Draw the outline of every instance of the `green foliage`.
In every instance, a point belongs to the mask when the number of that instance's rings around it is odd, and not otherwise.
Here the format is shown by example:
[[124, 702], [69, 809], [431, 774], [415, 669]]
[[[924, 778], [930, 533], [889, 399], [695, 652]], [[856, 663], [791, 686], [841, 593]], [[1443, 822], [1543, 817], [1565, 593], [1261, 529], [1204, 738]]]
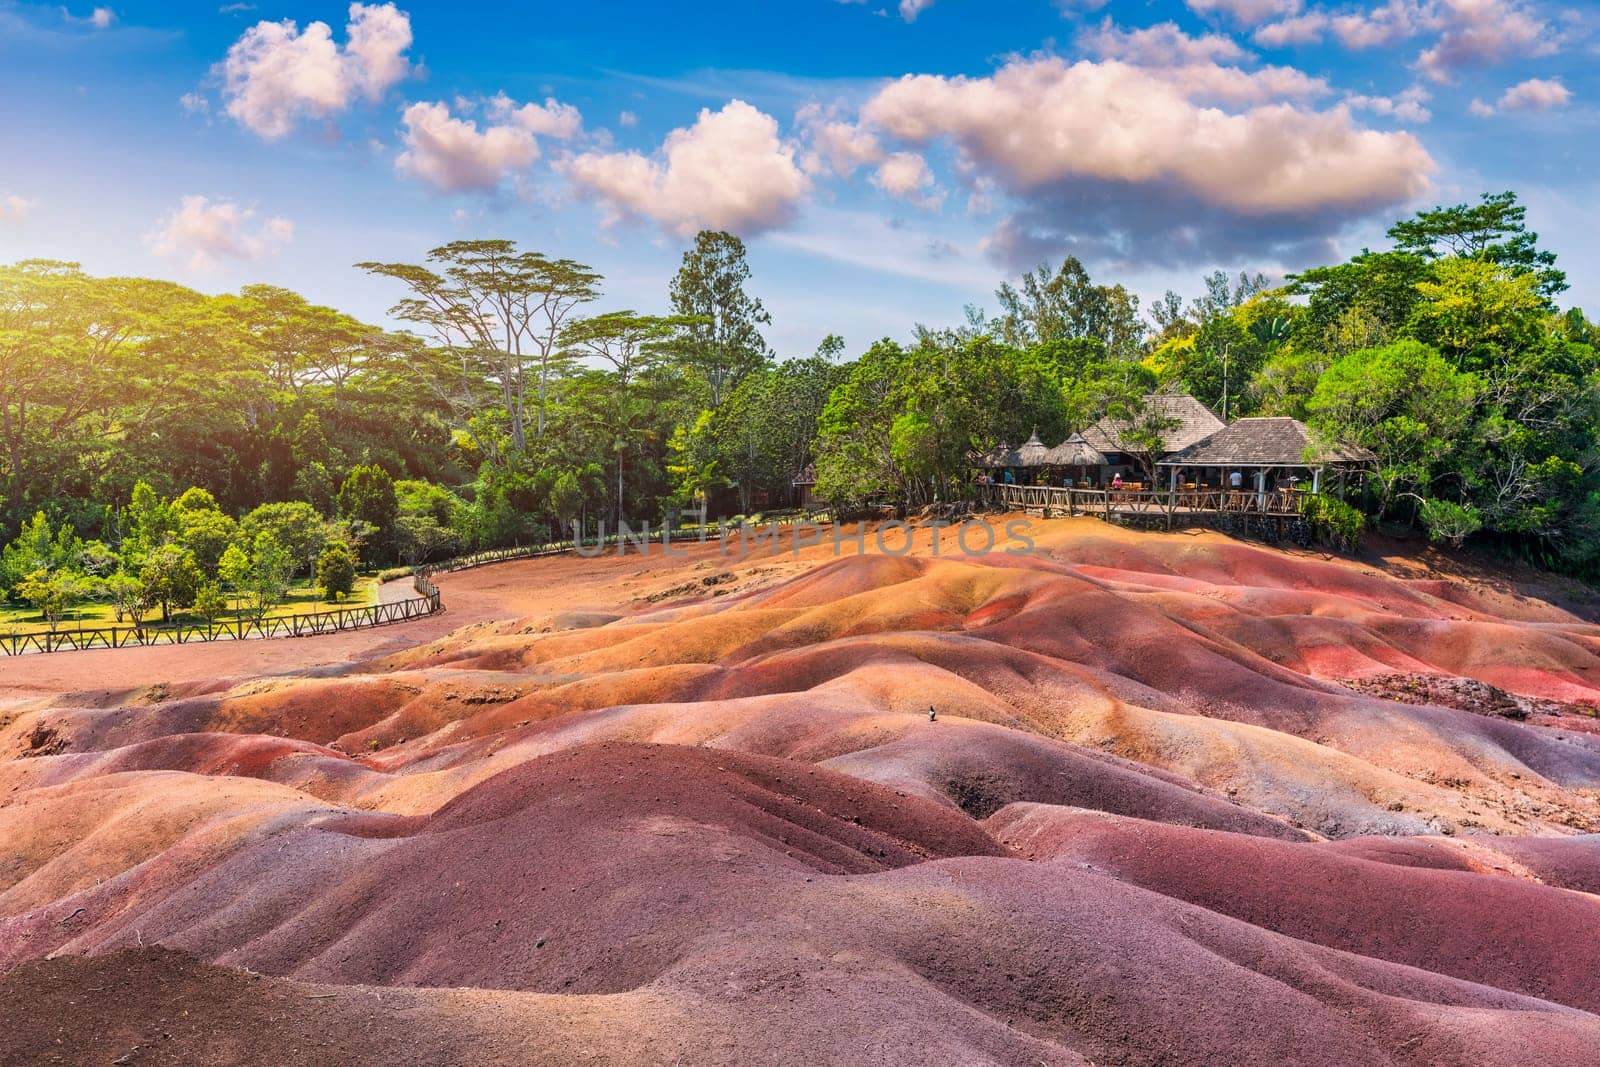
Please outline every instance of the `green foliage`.
[[[178, 528], [175, 541], [191, 551], [203, 573], [212, 578], [217, 577], [219, 561], [226, 550], [235, 542], [239, 535], [238, 522], [216, 509], [192, 508], [180, 508], [176, 502], [174, 507]], [[190, 494], [185, 493], [180, 502]]]
[[1380, 489], [1379, 515], [1386, 511], [1398, 495], [1424, 488], [1431, 482], [1433, 469], [1450, 459], [1464, 440], [1482, 384], [1476, 376], [1455, 370], [1437, 351], [1417, 341], [1404, 341], [1383, 347], [1355, 352], [1334, 363], [1321, 377], [1307, 405], [1311, 416], [1311, 426], [1329, 440], [1350, 442], [1370, 449], [1379, 457], [1376, 474]]
[[1432, 259], [1475, 260], [1503, 267], [1513, 272], [1531, 276], [1539, 292], [1548, 299], [1568, 289], [1565, 273], [1555, 268], [1555, 254], [1537, 247], [1538, 235], [1525, 228], [1526, 210], [1512, 191], [1495, 194], [1483, 194], [1478, 204], [1437, 207], [1395, 224], [1387, 233], [1402, 251]]
[[254, 614], [259, 618], [273, 606], [282, 602], [287, 595], [295, 565], [293, 556], [270, 529], [264, 529], [254, 536], [249, 570], [244, 587], [251, 597]]
[[369, 563], [387, 562], [391, 557], [399, 511], [399, 502], [392, 479], [382, 468], [375, 465], [359, 465], [352, 469], [339, 491], [337, 499], [339, 513], [348, 521], [358, 521], [368, 524], [376, 534], [368, 542]]
[[50, 629], [54, 632], [67, 611], [90, 595], [94, 586], [83, 576], [66, 570], [37, 569], [23, 578], [17, 585], [16, 592], [21, 598], [34, 606], [45, 619]]
[[160, 606], [163, 623], [170, 621], [172, 609], [191, 607], [205, 578], [196, 562], [192, 552], [175, 544], [165, 544], [146, 553], [138, 578], [142, 588], [144, 602], [147, 607]]
[[706, 384], [712, 408], [719, 406], [744, 377], [768, 360], [768, 350], [759, 328], [772, 320], [760, 301], [744, 290], [751, 275], [743, 242], [734, 234], [718, 231], [700, 231], [693, 246], [684, 253], [682, 264], [669, 289], [672, 311], [689, 325], [681, 350], [684, 364]]
[[254, 545], [263, 533], [270, 534], [274, 543], [286, 552], [293, 565], [293, 573], [304, 569], [309, 572], [329, 538], [328, 524], [309, 504], [298, 501], [264, 504], [250, 511], [240, 522], [240, 533], [248, 541]]
[[214, 623], [226, 613], [229, 607], [227, 598], [216, 581], [205, 581], [196, 590], [193, 603], [193, 611], [209, 623]]
[[1354, 552], [1359, 546], [1365, 527], [1365, 517], [1360, 510], [1333, 497], [1322, 495], [1313, 495], [1305, 498], [1303, 514], [1315, 537], [1328, 547], [1337, 551]]
[[1432, 541], [1459, 548], [1467, 538], [1483, 527], [1482, 515], [1477, 508], [1469, 504], [1464, 506], [1440, 499], [1428, 498], [1423, 501], [1419, 509], [1419, 515]]
[[357, 574], [357, 562], [355, 554], [349, 546], [339, 541], [333, 541], [324, 548], [318, 559], [316, 569], [317, 582], [322, 590], [324, 598], [336, 602], [353, 591]]

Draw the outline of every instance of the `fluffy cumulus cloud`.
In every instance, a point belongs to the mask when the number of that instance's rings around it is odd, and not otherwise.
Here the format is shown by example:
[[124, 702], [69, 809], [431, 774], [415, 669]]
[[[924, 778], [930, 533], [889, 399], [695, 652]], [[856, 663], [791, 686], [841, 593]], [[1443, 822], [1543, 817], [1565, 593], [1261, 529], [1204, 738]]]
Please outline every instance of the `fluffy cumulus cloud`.
[[228, 115], [266, 139], [277, 139], [289, 133], [302, 118], [325, 118], [345, 110], [357, 97], [374, 101], [409, 72], [410, 65], [405, 53], [413, 41], [409, 16], [390, 3], [375, 5], [352, 3], [343, 46], [335, 42], [331, 28], [325, 22], [313, 21], [302, 30], [291, 20], [258, 22], [235, 42], [218, 68]]
[[18, 195], [0, 193], [0, 223], [13, 222], [20, 222], [26, 219], [32, 208], [32, 202]]
[[1069, 249], [1115, 258], [1158, 257], [1168, 262], [1194, 262], [1268, 250], [1284, 258], [1328, 253], [1331, 239], [1356, 220], [1412, 200], [1427, 192], [1435, 163], [1412, 134], [1362, 129], [1345, 105], [1318, 111], [1282, 101], [1231, 111], [1197, 102], [1196, 91], [1160, 73], [1116, 60], [1068, 62], [1056, 56], [1011, 59], [991, 77], [908, 76], [881, 88], [862, 110], [862, 122], [885, 139], [913, 148], [948, 142], [958, 152], [958, 170], [972, 177], [990, 177], [1018, 208], [1001, 223], [987, 246], [993, 257], [1014, 266]]
[[1442, 28], [1437, 42], [1420, 54], [1418, 65], [1425, 74], [1437, 82], [1449, 83], [1458, 69], [1490, 66], [1513, 57], [1548, 55], [1558, 49], [1556, 33], [1529, 8], [1514, 0], [1441, 0], [1436, 17]]
[[898, 7], [899, 13], [906, 22], [913, 22], [923, 11], [932, 6], [934, 0], [900, 0]]
[[1078, 44], [1085, 53], [1145, 68], [1151, 75], [1171, 82], [1192, 99], [1233, 104], [1259, 103], [1272, 100], [1305, 99], [1326, 95], [1331, 91], [1326, 81], [1285, 65], [1245, 69], [1252, 57], [1230, 37], [1218, 33], [1191, 37], [1173, 22], [1135, 30], [1121, 29], [1109, 19], [1079, 36]]
[[1532, 78], [1508, 88], [1494, 105], [1487, 104], [1480, 100], [1473, 100], [1469, 108], [1472, 113], [1481, 117], [1487, 117], [1499, 111], [1545, 111], [1563, 107], [1569, 103], [1572, 97], [1571, 91], [1558, 79]]
[[500, 187], [505, 181], [526, 171], [540, 155], [539, 137], [567, 140], [578, 136], [583, 128], [579, 110], [550, 98], [543, 103], [520, 104], [501, 93], [487, 102], [482, 109], [485, 117], [482, 124], [465, 114], [477, 109], [471, 101], [457, 100], [454, 110], [443, 102], [411, 103], [402, 114], [402, 141], [404, 148], [396, 160], [397, 171], [447, 192], [489, 191]]
[[749, 236], [786, 224], [793, 218], [811, 183], [796, 161], [796, 148], [780, 136], [777, 120], [737, 98], [718, 110], [702, 109], [693, 126], [672, 130], [658, 151], [648, 156], [637, 152], [585, 152], [566, 159], [560, 166], [576, 190], [602, 204], [608, 225], [626, 218], [648, 218], [672, 234], [689, 235], [702, 228], [724, 229]]
[[160, 256], [183, 259], [189, 270], [208, 270], [224, 260], [257, 260], [278, 249], [293, 237], [293, 226], [287, 219], [276, 216], [258, 219], [255, 210], [225, 198], [213, 199], [199, 195], [183, 196], [179, 207], [163, 218], [145, 239], [151, 250]]
[[902, 151], [889, 154], [876, 168], [871, 179], [872, 184], [891, 196], [925, 208], [937, 208], [942, 200], [934, 176], [925, 159], [917, 153]]

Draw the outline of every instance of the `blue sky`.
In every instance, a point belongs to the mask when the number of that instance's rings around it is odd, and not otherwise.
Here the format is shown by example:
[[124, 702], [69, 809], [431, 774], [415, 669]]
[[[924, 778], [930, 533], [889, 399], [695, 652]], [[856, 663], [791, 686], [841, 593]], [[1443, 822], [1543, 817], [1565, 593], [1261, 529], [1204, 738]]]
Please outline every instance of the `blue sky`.
[[498, 236], [593, 264], [608, 277], [605, 306], [658, 310], [688, 235], [707, 225], [743, 233], [780, 356], [802, 355], [831, 330], [857, 351], [876, 337], [959, 320], [964, 303], [992, 307], [995, 284], [1041, 259], [1077, 253], [1100, 280], [1122, 280], [1149, 299], [1170, 286], [1190, 295], [1209, 269], [1285, 271], [1381, 242], [1386, 222], [1425, 205], [1513, 187], [1530, 203], [1530, 220], [1574, 277], [1569, 302], [1600, 310], [1600, 261], [1591, 206], [1600, 194], [1599, 21], [1594, 6], [1517, 0], [1156, 0], [1123, 4], [1093, 0], [562, 4], [120, 3], [61, 6], [0, 1], [0, 261], [39, 256], [77, 260], [92, 272], [164, 275], [212, 292], [266, 280], [378, 321], [397, 293], [350, 267], [361, 259], [419, 259], [429, 247], [459, 237]]

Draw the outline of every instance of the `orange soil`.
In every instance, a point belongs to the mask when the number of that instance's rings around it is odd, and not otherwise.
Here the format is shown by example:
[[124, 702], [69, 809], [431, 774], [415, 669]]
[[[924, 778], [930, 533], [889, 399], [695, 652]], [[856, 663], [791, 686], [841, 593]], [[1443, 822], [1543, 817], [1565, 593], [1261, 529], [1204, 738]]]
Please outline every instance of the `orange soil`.
[[[333, 638], [63, 654], [0, 664], [0, 1061], [391, 1062], [409, 1048], [415, 1061], [1269, 1063], [1589, 1063], [1600, 1044], [1600, 903], [1600, 626], [1503, 578], [1398, 556], [1349, 561], [1243, 544], [1210, 533], [1137, 534], [1085, 519], [1032, 523], [1033, 552], [968, 557], [920, 532], [909, 555], [835, 555], [828, 544], [733, 560], [709, 545], [672, 556], [543, 559], [443, 576], [444, 617]], [[1399, 673], [1471, 678], [1546, 703], [1528, 720], [1363, 695], [1339, 683]], [[93, 1021], [69, 1030], [3, 1009], [25, 1002]]]

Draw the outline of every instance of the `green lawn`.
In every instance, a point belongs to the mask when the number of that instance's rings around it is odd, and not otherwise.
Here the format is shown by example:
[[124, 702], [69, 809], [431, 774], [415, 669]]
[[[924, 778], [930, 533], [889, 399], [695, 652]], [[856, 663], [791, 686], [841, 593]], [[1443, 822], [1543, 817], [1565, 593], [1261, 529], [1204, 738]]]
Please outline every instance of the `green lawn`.
[[[316, 586], [300, 586], [291, 590], [286, 601], [267, 612], [269, 617], [313, 613], [367, 605], [377, 602], [379, 584], [376, 575], [360, 577], [352, 594], [336, 603], [324, 600]], [[0, 633], [21, 633], [47, 632], [50, 628], [41, 615], [32, 607], [0, 602]], [[70, 611], [58, 625], [58, 630], [74, 629], [81, 625], [85, 627], [131, 625], [131, 620], [118, 625], [112, 605], [101, 603], [85, 603]], [[174, 612], [172, 622], [203, 623], [203, 619], [188, 612]], [[159, 610], [146, 616], [146, 623], [159, 622]], [[243, 613], [228, 612], [218, 622], [230, 620]]]

